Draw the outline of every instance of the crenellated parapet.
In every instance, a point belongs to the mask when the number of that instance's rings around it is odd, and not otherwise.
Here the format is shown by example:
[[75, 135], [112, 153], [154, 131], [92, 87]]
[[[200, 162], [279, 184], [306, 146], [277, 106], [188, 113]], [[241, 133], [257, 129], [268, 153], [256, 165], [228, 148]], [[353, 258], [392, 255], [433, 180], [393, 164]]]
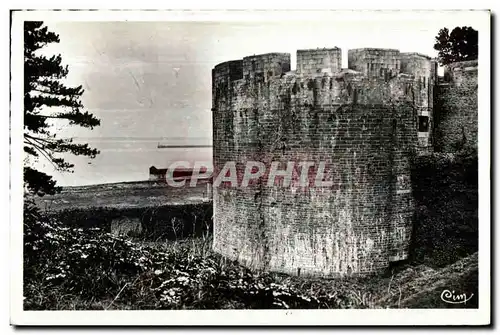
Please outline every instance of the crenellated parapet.
[[432, 69], [432, 63], [431, 58], [422, 54], [416, 53], [400, 53], [401, 63], [401, 73], [412, 74], [420, 85], [422, 89], [432, 86], [431, 82], [433, 79], [431, 75]]
[[[388, 101], [395, 101], [405, 96], [412, 102], [417, 113], [417, 130], [420, 150], [432, 150], [432, 130], [434, 126], [433, 112], [434, 100], [434, 88], [437, 82], [437, 62], [426, 55], [415, 53], [402, 53], [395, 49], [362, 48], [348, 51], [348, 69], [341, 69], [341, 48], [332, 48], [297, 50], [296, 71], [290, 71], [290, 55], [286, 53], [271, 53], [246, 57], [241, 60], [222, 63], [216, 66], [213, 71], [213, 105], [216, 109], [215, 100], [224, 104], [241, 103], [247, 93], [253, 96], [274, 91], [271, 87], [276, 85], [287, 88], [292, 92], [300, 91], [304, 85], [311, 90], [312, 97], [305, 95], [300, 97], [306, 103], [350, 103], [354, 101], [361, 103]], [[469, 71], [469, 67], [460, 67], [454, 66], [455, 83], [459, 83], [462, 73]], [[260, 82], [266, 86], [256, 90]], [[382, 89], [392, 87], [391, 93]], [[292, 93], [290, 100], [298, 94]], [[270, 96], [269, 101], [277, 100]], [[247, 89], [251, 84], [254, 89]]]
[[230, 90], [230, 86], [233, 81], [243, 78], [243, 64], [242, 60], [235, 60], [222, 63], [216, 65], [212, 71], [212, 105], [216, 106], [220, 100], [224, 99], [224, 100], [228, 99], [228, 95]]
[[243, 78], [246, 80], [261, 82], [267, 81], [275, 77], [279, 77], [290, 70], [290, 54], [286, 53], [270, 53], [266, 54], [250, 56], [243, 58]]
[[342, 67], [341, 60], [341, 49], [337, 47], [333, 48], [297, 50], [297, 63], [296, 70], [298, 74], [305, 75], [319, 73], [339, 73]]
[[[290, 71], [290, 55], [285, 53], [275, 53], [245, 57], [243, 60], [227, 62], [217, 65], [212, 72], [213, 80], [213, 99], [219, 101], [226, 101], [229, 96], [232, 103], [249, 104], [245, 100], [265, 99], [273, 109], [272, 102], [285, 95], [292, 99], [300, 99], [304, 104], [321, 105], [350, 103], [371, 104], [382, 104], [402, 100], [414, 103], [419, 103], [421, 86], [416, 85], [416, 76], [424, 73], [416, 68], [406, 67], [410, 73], [397, 73], [393, 71], [401, 66], [400, 60], [394, 61], [392, 57], [400, 54], [391, 49], [382, 54], [379, 49], [355, 49], [356, 54], [366, 53], [370, 55], [378, 55], [380, 59], [392, 59], [384, 63], [377, 63], [374, 58], [358, 59], [355, 67], [346, 69], [341, 69], [341, 51], [339, 48], [321, 49], [301, 50], [297, 51], [297, 71]], [[370, 76], [374, 73], [360, 71], [355, 69], [371, 69], [370, 64], [379, 64], [373, 68], [386, 69], [386, 75]], [[362, 65], [368, 60], [367, 66]], [[430, 65], [426, 69], [430, 72]], [[217, 109], [215, 102], [213, 108]], [[430, 73], [425, 73], [428, 78]]]
[[371, 78], [382, 78], [387, 79], [395, 76], [400, 73], [401, 63], [400, 54], [399, 50], [393, 49], [365, 48], [360, 49], [352, 49], [348, 51], [348, 67], [351, 69], [362, 72], [367, 76]]

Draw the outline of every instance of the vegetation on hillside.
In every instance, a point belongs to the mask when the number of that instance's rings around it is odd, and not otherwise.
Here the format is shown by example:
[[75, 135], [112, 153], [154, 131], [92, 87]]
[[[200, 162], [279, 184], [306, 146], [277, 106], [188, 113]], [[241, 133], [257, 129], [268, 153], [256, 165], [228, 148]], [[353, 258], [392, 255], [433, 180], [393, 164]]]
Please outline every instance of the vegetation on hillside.
[[[330, 279], [307, 278], [251, 271], [211, 251], [210, 225], [212, 215], [202, 206], [196, 211], [204, 217], [196, 225], [205, 225], [176, 236], [167, 225], [162, 228], [161, 222], [168, 222], [174, 213], [188, 225], [193, 218], [185, 214], [197, 212], [182, 206], [171, 211], [166, 207], [156, 211], [150, 208], [118, 209], [93, 208], [42, 214], [31, 202], [26, 202], [24, 222], [24, 308], [30, 310], [59, 309], [185, 309], [268, 308], [476, 308], [478, 303], [477, 258], [477, 157], [475, 153], [462, 153], [458, 155], [432, 154], [417, 157], [413, 164], [413, 185], [416, 202], [413, 242], [409, 261], [395, 266], [383, 275], [364, 278]], [[132, 237], [110, 235], [108, 222], [123, 215], [139, 217], [142, 212], [143, 235]], [[448, 304], [442, 301], [441, 294], [446, 289], [473, 295], [466, 304]]]
[[117, 237], [98, 228], [82, 228], [70, 227], [57, 220], [43, 215], [28, 203], [25, 209], [24, 282], [24, 309], [29, 310], [44, 310], [167, 309], [219, 309], [324, 308], [382, 308], [477, 307], [477, 299], [462, 306], [447, 305], [438, 298], [443, 288], [462, 287], [471, 290], [470, 278], [477, 275], [477, 253], [458, 264], [436, 270], [424, 265], [403, 267], [385, 275], [371, 278], [329, 279], [300, 278], [276, 274], [253, 272], [212, 252], [210, 238], [187, 239], [182, 241], [155, 243], [133, 242], [125, 237]]
[[415, 202], [413, 238], [411, 248], [412, 262], [441, 267], [452, 263], [478, 250], [478, 162], [477, 151], [473, 151], [463, 151], [456, 154], [434, 153], [421, 156], [415, 158], [412, 165], [412, 185]]

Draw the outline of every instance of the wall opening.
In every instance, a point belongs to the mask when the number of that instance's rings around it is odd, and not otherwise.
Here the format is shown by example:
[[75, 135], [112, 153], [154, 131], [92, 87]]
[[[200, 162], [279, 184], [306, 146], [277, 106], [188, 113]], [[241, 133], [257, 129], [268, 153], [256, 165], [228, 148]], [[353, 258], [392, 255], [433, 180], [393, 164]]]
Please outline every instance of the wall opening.
[[418, 129], [419, 132], [428, 132], [429, 130], [429, 117], [427, 116], [419, 116]]

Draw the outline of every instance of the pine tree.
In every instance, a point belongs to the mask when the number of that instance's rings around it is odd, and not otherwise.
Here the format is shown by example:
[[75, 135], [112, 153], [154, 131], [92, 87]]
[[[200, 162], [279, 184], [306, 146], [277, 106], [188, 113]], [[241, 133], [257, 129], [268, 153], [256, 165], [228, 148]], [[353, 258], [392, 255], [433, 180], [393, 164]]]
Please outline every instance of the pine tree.
[[[63, 153], [68, 153], [87, 156], [93, 158], [99, 153], [97, 149], [91, 147], [87, 144], [74, 144], [71, 138], [58, 138], [50, 122], [56, 119], [67, 121], [68, 125], [80, 126], [92, 129], [100, 124], [100, 120], [86, 111], [84, 112], [80, 98], [84, 91], [81, 86], [75, 87], [67, 87], [62, 82], [68, 73], [68, 66], [62, 66], [61, 55], [47, 57], [38, 52], [46, 45], [52, 43], [59, 43], [59, 36], [51, 31], [41, 22], [24, 22], [24, 150], [28, 157], [37, 159], [43, 157], [53, 164], [56, 170], [72, 172], [74, 165], [68, 162], [59, 155]], [[24, 166], [24, 181], [27, 191], [38, 195], [53, 194], [60, 191], [52, 177], [43, 172], [35, 170], [29, 163]]]
[[454, 62], [472, 60], [477, 59], [478, 55], [478, 32], [471, 27], [462, 27], [456, 27], [451, 32], [446, 28], [441, 29], [435, 38], [436, 42], [433, 48], [438, 51], [438, 58], [441, 65], [449, 64]]

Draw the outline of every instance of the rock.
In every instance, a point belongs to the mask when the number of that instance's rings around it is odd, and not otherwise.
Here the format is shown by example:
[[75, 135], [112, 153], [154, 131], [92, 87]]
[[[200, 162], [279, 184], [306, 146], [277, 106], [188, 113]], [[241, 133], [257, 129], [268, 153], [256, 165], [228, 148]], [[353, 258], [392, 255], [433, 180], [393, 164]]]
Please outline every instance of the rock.
[[112, 220], [111, 225], [111, 233], [115, 235], [119, 235], [136, 236], [141, 234], [143, 230], [142, 227], [141, 220], [138, 218], [121, 217], [116, 219]]

